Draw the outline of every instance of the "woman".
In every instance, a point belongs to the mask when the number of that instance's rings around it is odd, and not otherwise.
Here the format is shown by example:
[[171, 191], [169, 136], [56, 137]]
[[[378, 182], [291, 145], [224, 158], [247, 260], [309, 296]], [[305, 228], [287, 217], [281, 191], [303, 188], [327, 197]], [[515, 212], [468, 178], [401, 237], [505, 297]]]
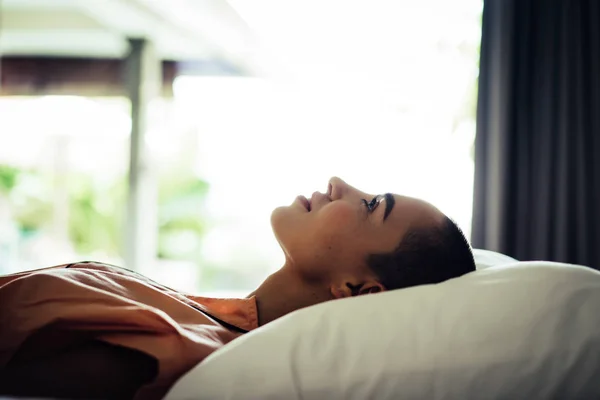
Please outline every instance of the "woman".
[[354, 188], [338, 178], [331, 178], [326, 193], [315, 192], [310, 200], [300, 196], [289, 206], [277, 208], [272, 214], [271, 222], [274, 233], [285, 254], [285, 264], [245, 299], [212, 299], [187, 295], [165, 287], [131, 271], [99, 263], [78, 263], [6, 276], [0, 280], [0, 394], [64, 398], [160, 398], [178, 378], [213, 351], [246, 332], [298, 309], [330, 300], [438, 282], [463, 275], [475, 269], [471, 249], [459, 228], [439, 210], [422, 200], [393, 194], [369, 195]]

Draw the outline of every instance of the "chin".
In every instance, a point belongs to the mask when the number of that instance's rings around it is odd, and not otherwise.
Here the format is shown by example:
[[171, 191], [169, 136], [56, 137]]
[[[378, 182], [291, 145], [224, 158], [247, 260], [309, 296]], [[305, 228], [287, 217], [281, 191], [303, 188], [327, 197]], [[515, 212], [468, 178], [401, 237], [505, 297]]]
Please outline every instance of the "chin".
[[287, 257], [288, 255], [287, 248], [289, 244], [294, 244], [297, 240], [297, 234], [299, 229], [298, 222], [299, 222], [295, 217], [294, 210], [290, 207], [282, 206], [284, 207], [279, 207], [273, 210], [270, 220], [273, 233], [277, 241]]
[[276, 208], [272, 211], [270, 221], [271, 219], [271, 223], [273, 226], [276, 222], [278, 220], [281, 218], [281, 214], [285, 212], [285, 210], [283, 209], [287, 208], [282, 206]]
[[285, 225], [286, 216], [285, 216], [287, 207], [279, 207], [274, 209], [271, 215], [270, 221], [273, 232], [277, 240], [280, 241], [281, 239], [279, 233], [284, 229], [282, 229]]

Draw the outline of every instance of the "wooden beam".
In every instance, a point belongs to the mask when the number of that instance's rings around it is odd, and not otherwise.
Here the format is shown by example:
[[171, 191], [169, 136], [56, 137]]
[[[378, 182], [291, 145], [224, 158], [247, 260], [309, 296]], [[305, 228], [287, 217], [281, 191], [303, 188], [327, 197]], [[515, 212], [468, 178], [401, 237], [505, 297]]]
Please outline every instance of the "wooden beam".
[[[125, 60], [120, 59], [98, 58], [50, 57], [6, 56], [1, 58], [0, 95], [8, 96], [13, 95], [61, 95], [102, 96], [128, 96], [125, 80]], [[161, 94], [166, 97], [172, 96], [172, 84], [177, 74], [177, 63], [173, 61], [162, 61], [162, 83]]]

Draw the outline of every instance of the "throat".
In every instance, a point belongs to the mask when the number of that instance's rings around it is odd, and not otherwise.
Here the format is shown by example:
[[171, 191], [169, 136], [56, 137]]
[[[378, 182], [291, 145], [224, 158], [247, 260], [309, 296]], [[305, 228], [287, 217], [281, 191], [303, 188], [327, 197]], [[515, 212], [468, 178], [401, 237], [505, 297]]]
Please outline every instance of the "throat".
[[271, 275], [253, 292], [248, 297], [255, 296], [258, 312], [258, 321], [261, 326], [296, 310], [334, 299], [326, 285], [306, 282], [292, 270], [285, 266]]

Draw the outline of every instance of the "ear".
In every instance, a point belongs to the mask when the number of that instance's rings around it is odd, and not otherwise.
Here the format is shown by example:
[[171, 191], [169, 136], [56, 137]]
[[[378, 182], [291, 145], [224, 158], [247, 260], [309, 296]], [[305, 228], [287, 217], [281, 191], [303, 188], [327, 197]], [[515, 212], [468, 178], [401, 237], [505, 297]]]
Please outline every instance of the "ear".
[[342, 280], [339, 284], [335, 284], [331, 285], [330, 290], [333, 297], [337, 299], [362, 295], [373, 293], [377, 293], [382, 292], [386, 290], [384, 286], [379, 282], [375, 280], [370, 279], [362, 282], [352, 282], [352, 280]]

